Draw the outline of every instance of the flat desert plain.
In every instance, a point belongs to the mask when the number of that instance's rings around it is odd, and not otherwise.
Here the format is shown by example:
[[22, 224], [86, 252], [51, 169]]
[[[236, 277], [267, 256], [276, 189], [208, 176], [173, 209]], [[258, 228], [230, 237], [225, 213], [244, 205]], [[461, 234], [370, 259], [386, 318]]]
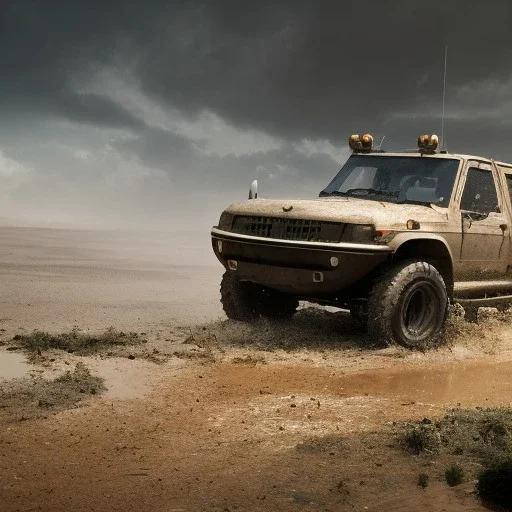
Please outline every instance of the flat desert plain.
[[[467, 324], [459, 318], [451, 319], [445, 345], [424, 353], [371, 345], [364, 332], [351, 323], [348, 313], [304, 304], [293, 319], [281, 322], [257, 321], [248, 325], [226, 320], [221, 310], [218, 289], [223, 270], [212, 254], [208, 233], [124, 232], [2, 227], [0, 235], [0, 511], [96, 511], [373, 510], [487, 510], [475, 494], [475, 477], [485, 462], [477, 452], [442, 428], [453, 414], [450, 425], [463, 425], [465, 416], [490, 408], [512, 405], [512, 332], [508, 315], [482, 317], [478, 324]], [[426, 427], [439, 428], [441, 444], [412, 446], [408, 432]], [[458, 485], [447, 485], [446, 470], [457, 465], [464, 470]], [[470, 443], [481, 441], [473, 434]]]

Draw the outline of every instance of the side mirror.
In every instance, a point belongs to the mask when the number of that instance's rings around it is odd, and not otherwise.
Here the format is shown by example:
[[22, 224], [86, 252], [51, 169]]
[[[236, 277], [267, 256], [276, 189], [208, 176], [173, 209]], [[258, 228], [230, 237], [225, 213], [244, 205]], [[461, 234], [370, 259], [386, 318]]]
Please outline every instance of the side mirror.
[[258, 190], [258, 184], [257, 180], [254, 180], [251, 184], [249, 192], [249, 199], [255, 199], [258, 197], [258, 193], [257, 188]]

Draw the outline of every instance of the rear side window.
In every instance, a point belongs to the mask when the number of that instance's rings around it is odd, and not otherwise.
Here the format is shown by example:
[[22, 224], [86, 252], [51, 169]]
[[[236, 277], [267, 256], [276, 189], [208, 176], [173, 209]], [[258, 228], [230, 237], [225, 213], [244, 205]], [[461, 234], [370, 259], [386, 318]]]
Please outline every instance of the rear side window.
[[505, 174], [507, 185], [508, 190], [512, 203], [512, 174]]
[[498, 199], [494, 180], [491, 171], [474, 168], [469, 168], [467, 176], [465, 186], [460, 205], [461, 210], [469, 211], [482, 214], [487, 214], [498, 211]]

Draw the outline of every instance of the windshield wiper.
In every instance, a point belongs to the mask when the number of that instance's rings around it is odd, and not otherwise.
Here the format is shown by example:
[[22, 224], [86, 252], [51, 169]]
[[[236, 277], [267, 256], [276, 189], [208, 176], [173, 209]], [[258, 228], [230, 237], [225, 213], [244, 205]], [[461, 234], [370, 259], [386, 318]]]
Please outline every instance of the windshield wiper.
[[344, 196], [348, 195], [344, 192], [336, 191], [329, 192], [323, 191], [321, 191], [319, 195], [320, 197], [333, 196]]
[[367, 192], [366, 196], [367, 195], [371, 194], [384, 196], [389, 197], [398, 197], [399, 192], [397, 191], [380, 190], [372, 188], [354, 188], [348, 190], [343, 194], [348, 195], [349, 195], [353, 193], [362, 192]]
[[[319, 193], [320, 197], [331, 196], [346, 196], [360, 198], [371, 194], [374, 195], [378, 195], [388, 197], [398, 197], [399, 191], [392, 191], [380, 190], [372, 188], [354, 188], [348, 190], [344, 192], [340, 191], [336, 191], [328, 192], [324, 190]], [[358, 192], [366, 192], [366, 194], [358, 194]]]
[[394, 204], [414, 204], [419, 205], [430, 206], [436, 203], [430, 202], [421, 201], [417, 200], [406, 199], [399, 201], [398, 201]]

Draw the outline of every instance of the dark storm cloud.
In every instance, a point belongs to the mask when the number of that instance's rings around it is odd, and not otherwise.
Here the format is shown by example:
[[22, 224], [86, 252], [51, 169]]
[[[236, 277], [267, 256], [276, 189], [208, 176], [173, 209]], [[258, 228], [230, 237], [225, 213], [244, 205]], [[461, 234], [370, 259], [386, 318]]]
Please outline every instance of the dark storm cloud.
[[[279, 182], [284, 182], [288, 179], [303, 183], [310, 180], [327, 185], [326, 180], [330, 179], [340, 166], [339, 160], [335, 160], [325, 153], [316, 153], [306, 154], [292, 144], [283, 144], [280, 148], [239, 155], [229, 154], [222, 156], [206, 151], [199, 145], [192, 143], [185, 138], [163, 129], [147, 128], [134, 138], [116, 143], [115, 147], [121, 152], [132, 156], [157, 170], [169, 170], [170, 174], [179, 175], [177, 184], [196, 189], [209, 185], [216, 189], [226, 190], [239, 184], [245, 189], [248, 183], [248, 178], [262, 178], [270, 181], [279, 176]], [[340, 160], [344, 157], [340, 153]]]
[[[448, 111], [489, 107], [497, 110], [483, 122], [487, 134], [494, 134], [503, 120], [498, 99], [480, 90], [478, 104], [456, 92], [466, 84], [483, 80], [505, 80], [511, 72], [512, 42], [509, 35], [510, 9], [508, 0], [478, 3], [458, 1], [432, 3], [406, 0], [382, 1], [311, 2], [297, 1], [254, 2], [216, 1], [165, 2], [35, 1], [9, 1], [0, 18], [0, 112], [18, 112], [26, 108], [47, 115], [61, 116], [80, 122], [145, 130], [145, 125], [112, 99], [77, 94], [77, 87], [103, 66], [131, 69], [146, 95], [191, 117], [207, 108], [240, 128], [256, 128], [291, 141], [304, 137], [344, 140], [349, 132], [371, 129], [388, 136], [398, 147], [413, 141], [421, 127], [439, 127], [444, 45], [449, 44]], [[476, 124], [472, 119], [453, 122], [451, 128]], [[466, 143], [476, 150], [477, 139], [470, 143], [452, 135], [451, 141]], [[392, 117], [398, 112], [413, 116], [407, 120]]]
[[161, 66], [153, 56], [159, 54], [156, 41], [143, 49], [145, 55], [138, 70], [146, 90], [191, 112], [208, 107], [239, 126], [253, 126], [287, 138], [312, 137], [345, 138], [348, 132], [374, 126], [382, 128], [396, 110], [427, 113], [436, 117], [440, 115], [444, 44], [450, 47], [449, 101], [456, 89], [469, 81], [501, 77], [508, 75], [512, 45], [508, 32], [510, 6], [505, 2], [492, 2], [492, 7], [458, 2], [439, 3], [431, 13], [423, 2], [322, 2], [281, 4], [265, 9], [233, 3], [230, 9], [217, 6], [190, 14], [185, 26], [178, 27], [168, 50], [173, 66]]

